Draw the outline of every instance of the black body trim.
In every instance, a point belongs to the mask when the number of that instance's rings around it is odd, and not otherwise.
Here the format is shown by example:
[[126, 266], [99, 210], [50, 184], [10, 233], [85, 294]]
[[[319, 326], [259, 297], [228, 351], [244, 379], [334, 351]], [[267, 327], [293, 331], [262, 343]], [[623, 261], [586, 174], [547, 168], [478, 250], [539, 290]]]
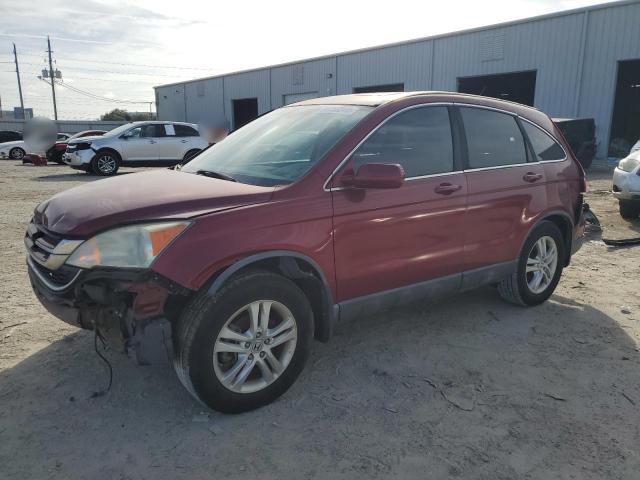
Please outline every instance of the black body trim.
[[420, 300], [432, 300], [456, 293], [473, 289], [498, 282], [510, 275], [517, 269], [517, 260], [514, 260], [464, 272], [450, 275], [429, 280], [344, 301], [339, 304], [341, 322], [355, 317], [368, 314], [399, 305], [414, 302]]

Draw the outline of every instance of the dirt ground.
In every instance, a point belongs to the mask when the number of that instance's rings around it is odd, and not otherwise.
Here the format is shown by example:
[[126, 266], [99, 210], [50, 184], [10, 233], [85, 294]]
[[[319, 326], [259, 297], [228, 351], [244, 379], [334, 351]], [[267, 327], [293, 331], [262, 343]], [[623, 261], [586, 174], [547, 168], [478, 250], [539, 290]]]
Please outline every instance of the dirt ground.
[[[25, 167], [6, 161], [0, 163], [0, 241], [3, 260], [0, 288], [3, 298], [0, 314], [0, 479], [93, 479], [338, 478], [599, 479], [637, 479], [640, 474], [640, 248], [609, 249], [595, 236], [574, 258], [550, 302], [529, 310], [505, 304], [491, 287], [432, 304], [409, 305], [339, 326], [330, 344], [316, 343], [306, 370], [292, 389], [273, 404], [257, 411], [233, 416], [204, 411], [180, 385], [170, 366], [138, 367], [116, 353], [107, 353], [114, 367], [113, 387], [106, 395], [92, 399], [91, 393], [106, 387], [108, 372], [94, 352], [92, 334], [69, 327], [47, 314], [36, 300], [28, 285], [22, 236], [35, 204], [60, 191], [96, 179], [61, 166]], [[592, 173], [588, 201], [605, 226], [605, 236], [621, 238], [640, 235], [640, 221], [622, 221], [610, 193], [610, 171]]]

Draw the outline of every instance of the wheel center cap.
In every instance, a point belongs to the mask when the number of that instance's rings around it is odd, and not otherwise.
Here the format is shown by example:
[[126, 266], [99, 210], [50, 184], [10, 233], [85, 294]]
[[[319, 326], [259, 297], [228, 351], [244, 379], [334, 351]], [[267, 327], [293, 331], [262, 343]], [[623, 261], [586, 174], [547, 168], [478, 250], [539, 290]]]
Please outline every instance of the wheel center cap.
[[257, 341], [252, 345], [252, 349], [254, 352], [258, 352], [262, 350], [263, 342], [259, 341]]

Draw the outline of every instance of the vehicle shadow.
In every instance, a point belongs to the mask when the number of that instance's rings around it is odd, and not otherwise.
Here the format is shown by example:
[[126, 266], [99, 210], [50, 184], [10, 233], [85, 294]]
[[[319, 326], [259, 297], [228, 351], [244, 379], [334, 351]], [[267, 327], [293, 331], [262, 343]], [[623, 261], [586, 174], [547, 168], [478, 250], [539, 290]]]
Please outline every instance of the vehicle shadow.
[[240, 415], [212, 413], [192, 399], [180, 384], [170, 366], [136, 367], [121, 355], [107, 353], [114, 372], [112, 389], [104, 395], [91, 395], [106, 386], [108, 372], [94, 352], [91, 332], [78, 331], [53, 343], [0, 374], [0, 460], [5, 478], [244, 478], [249, 474], [263, 478], [308, 478], [320, 475], [329, 478], [416, 478], [429, 471], [431, 478], [633, 478], [639, 466], [637, 453], [640, 395], [640, 361], [636, 343], [623, 324], [591, 306], [557, 295], [544, 305], [527, 309], [505, 304], [490, 287], [435, 303], [424, 302], [387, 311], [339, 325], [330, 344], [315, 344], [305, 371], [290, 391], [270, 406]]

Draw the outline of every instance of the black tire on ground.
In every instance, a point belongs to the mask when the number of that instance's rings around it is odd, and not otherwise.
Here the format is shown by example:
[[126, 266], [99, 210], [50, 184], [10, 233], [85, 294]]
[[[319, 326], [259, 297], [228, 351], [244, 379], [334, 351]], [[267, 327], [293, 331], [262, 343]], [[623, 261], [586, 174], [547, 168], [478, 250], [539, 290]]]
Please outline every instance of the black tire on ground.
[[632, 220], [638, 218], [640, 215], [640, 201], [631, 201], [619, 200], [619, 210], [621, 217], [628, 220]]
[[[502, 281], [498, 286], [498, 291], [502, 298], [508, 302], [523, 306], [534, 306], [542, 303], [548, 299], [553, 293], [558, 283], [563, 270], [565, 255], [565, 244], [562, 234], [557, 226], [553, 223], [549, 221], [542, 221], [532, 230], [524, 245], [518, 260], [517, 271]], [[555, 243], [558, 257], [555, 271], [550, 283], [542, 292], [534, 293], [530, 288], [527, 282], [527, 275], [526, 271], [528, 258], [537, 241], [544, 237], [551, 237]]]
[[64, 165], [65, 165], [65, 161], [64, 163], [62, 156], [63, 157], [64, 152], [60, 151], [52, 151], [50, 155], [50, 160], [59, 164]]
[[16, 160], [22, 160], [26, 153], [25, 150], [19, 147], [13, 147], [9, 152], [9, 158]]
[[121, 161], [119, 154], [111, 150], [99, 150], [91, 161], [90, 169], [95, 175], [104, 176], [108, 176], [115, 175], [120, 167]]
[[201, 150], [197, 149], [192, 149], [194, 150], [190, 150], [184, 155], [182, 163], [183, 165], [189, 163], [195, 156], [201, 152]]
[[[174, 331], [174, 367], [181, 382], [194, 397], [212, 409], [227, 413], [238, 413], [254, 409], [272, 402], [286, 391], [294, 382], [301, 372], [307, 360], [314, 331], [312, 310], [304, 293], [290, 280], [280, 275], [265, 271], [253, 270], [233, 277], [213, 296], [208, 295], [206, 289], [199, 293], [184, 310]], [[214, 371], [214, 347], [220, 332], [230, 318], [247, 304], [262, 300], [273, 300], [287, 307], [294, 317], [297, 330], [297, 340], [289, 364], [274, 382], [251, 393], [235, 392], [223, 385]]]

